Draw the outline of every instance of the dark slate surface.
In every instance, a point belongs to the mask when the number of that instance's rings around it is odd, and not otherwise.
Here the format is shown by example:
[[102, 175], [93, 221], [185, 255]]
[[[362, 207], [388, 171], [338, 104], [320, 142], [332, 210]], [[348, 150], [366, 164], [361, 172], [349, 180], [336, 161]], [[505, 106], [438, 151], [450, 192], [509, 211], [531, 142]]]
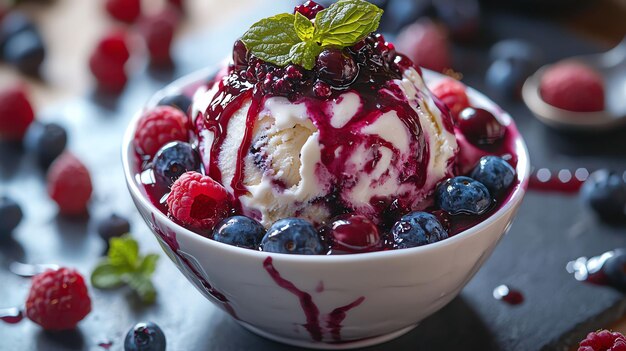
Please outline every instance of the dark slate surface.
[[[574, 197], [530, 192], [510, 232], [502, 241], [484, 267], [455, 300], [406, 336], [368, 350], [512, 350], [563, 349], [586, 333], [619, 318], [626, 307], [624, 296], [608, 288], [587, 285], [575, 281], [564, 269], [567, 262], [577, 257], [594, 255], [626, 244], [626, 228], [601, 225]], [[123, 336], [130, 325], [139, 320], [154, 320], [166, 332], [169, 350], [295, 350], [251, 334], [215, 308], [190, 286], [164, 254], [154, 279], [159, 292], [158, 304], [151, 307], [141, 306], [125, 289], [109, 292], [91, 289], [94, 309], [76, 331], [59, 335], [45, 333], [28, 320], [16, 325], [0, 324], [0, 350], [98, 350], [100, 341], [113, 341], [112, 350], [122, 350]], [[71, 150], [79, 155], [91, 170], [96, 185], [90, 220], [116, 212], [132, 219], [133, 231], [144, 252], [160, 252], [160, 248], [136, 212], [126, 191], [119, 159], [122, 133], [131, 115], [159, 88], [174, 78], [219, 61], [243, 26], [256, 18], [276, 11], [260, 7], [231, 27], [190, 36], [179, 41], [176, 50], [177, 70], [167, 73], [146, 71], [135, 76], [120, 99], [95, 94], [43, 111], [40, 119], [60, 121], [69, 128]], [[8, 264], [14, 260], [33, 263], [55, 263], [76, 267], [87, 276], [104, 249], [89, 219], [66, 219], [57, 217], [55, 206], [46, 197], [43, 172], [17, 147], [0, 145], [0, 193], [8, 193], [23, 204], [27, 218], [14, 235], [15, 240], [0, 249], [0, 308], [23, 304], [30, 281], [7, 272]], [[565, 135], [546, 128], [533, 118], [521, 102], [500, 101], [516, 120], [529, 146], [532, 162], [535, 166], [559, 169], [611, 167], [622, 171], [626, 169], [626, 132], [595, 136]], [[483, 91], [482, 75], [486, 67], [486, 51], [490, 43], [499, 38], [525, 37], [539, 44], [545, 51], [549, 61], [576, 54], [603, 50], [554, 24], [511, 15], [493, 16], [486, 18], [491, 30], [482, 44], [469, 48], [458, 48], [456, 68], [465, 74], [465, 82]], [[525, 302], [517, 307], [494, 300], [492, 290], [502, 283], [523, 291]]]

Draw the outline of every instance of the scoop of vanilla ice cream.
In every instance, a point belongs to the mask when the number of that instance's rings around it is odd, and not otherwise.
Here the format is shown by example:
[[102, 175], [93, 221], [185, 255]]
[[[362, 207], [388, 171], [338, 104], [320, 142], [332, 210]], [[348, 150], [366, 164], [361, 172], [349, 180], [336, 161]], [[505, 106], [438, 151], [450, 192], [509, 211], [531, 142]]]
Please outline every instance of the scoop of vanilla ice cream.
[[[395, 110], [384, 112], [371, 121], [352, 121], [364, 104], [357, 92], [348, 91], [323, 106], [323, 111], [312, 111], [328, 118], [328, 123], [312, 117], [311, 107], [304, 101], [294, 103], [283, 97], [269, 97], [264, 100], [254, 124], [249, 150], [244, 150], [244, 186], [248, 192], [238, 197], [243, 213], [256, 219], [266, 226], [281, 218], [296, 216], [306, 218], [317, 224], [326, 222], [332, 216], [335, 202], [340, 202], [342, 207], [377, 219], [379, 214], [372, 204], [379, 199], [404, 199], [414, 210], [426, 207], [437, 183], [451, 174], [458, 147], [454, 133], [446, 128], [441, 112], [435, 104], [422, 78], [414, 69], [405, 70], [401, 79], [390, 82], [389, 94], [403, 94], [397, 104], [408, 104], [418, 116], [426, 152], [419, 151], [419, 143]], [[234, 193], [231, 184], [244, 138], [247, 118], [251, 103], [249, 98], [232, 116], [227, 126], [226, 136], [217, 156], [223, 184], [229, 192]], [[214, 137], [213, 132], [199, 127], [199, 148], [205, 166], [209, 166]], [[355, 141], [333, 149], [325, 142], [335, 130], [349, 131], [350, 135], [360, 135]], [[216, 91], [214, 89], [197, 91], [194, 101], [194, 114], [205, 112]], [[409, 167], [419, 156], [428, 158], [419, 164], [426, 165], [424, 183], [420, 186], [403, 180], [411, 177], [414, 169]], [[334, 158], [343, 160], [338, 170], [337, 165], [329, 166]]]

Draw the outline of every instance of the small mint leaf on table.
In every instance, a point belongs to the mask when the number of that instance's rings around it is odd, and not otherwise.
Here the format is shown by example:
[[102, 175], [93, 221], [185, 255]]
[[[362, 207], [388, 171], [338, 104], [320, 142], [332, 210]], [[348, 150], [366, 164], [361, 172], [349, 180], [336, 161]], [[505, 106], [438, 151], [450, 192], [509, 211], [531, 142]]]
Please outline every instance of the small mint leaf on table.
[[123, 285], [125, 283], [122, 279], [122, 272], [120, 272], [118, 268], [112, 265], [108, 262], [102, 262], [93, 270], [91, 277], [91, 284], [95, 287], [101, 289], [110, 289], [117, 288]]
[[295, 18], [294, 27], [297, 34], [300, 39], [304, 42], [313, 39], [315, 28], [314, 24], [306, 17], [300, 13], [296, 11]]
[[112, 238], [110, 241], [110, 246], [107, 258], [98, 264], [91, 274], [91, 282], [94, 287], [101, 289], [111, 289], [126, 285], [133, 289], [143, 302], [149, 304], [155, 301], [157, 292], [151, 281], [151, 276], [155, 271], [159, 256], [155, 254], [149, 254], [145, 256], [140, 256], [138, 243], [129, 235], [118, 238]]
[[315, 22], [315, 37], [320, 42], [323, 47], [332, 46], [347, 47], [355, 44], [377, 29], [379, 25], [383, 12], [380, 8], [366, 1], [360, 0], [341, 0], [326, 9], [321, 11], [316, 15]]
[[260, 59], [281, 66], [286, 66], [290, 61], [290, 52], [292, 47], [302, 41], [296, 32], [294, 25], [295, 21], [295, 16], [291, 14], [280, 14], [275, 16], [263, 19], [254, 24], [243, 36], [242, 39], [247, 49]]
[[291, 62], [299, 65], [303, 67], [308, 70], [312, 70], [315, 65], [316, 59], [320, 53], [322, 49], [317, 43], [309, 41], [305, 41], [297, 44], [292, 47], [290, 52]]

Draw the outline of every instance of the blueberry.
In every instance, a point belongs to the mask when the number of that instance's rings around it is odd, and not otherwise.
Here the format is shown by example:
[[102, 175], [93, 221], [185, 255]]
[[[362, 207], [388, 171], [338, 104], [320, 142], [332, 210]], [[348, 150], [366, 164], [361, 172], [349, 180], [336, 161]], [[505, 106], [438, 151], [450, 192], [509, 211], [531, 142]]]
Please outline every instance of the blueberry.
[[16, 11], [12, 11], [4, 17], [0, 23], [0, 53], [4, 54], [4, 48], [8, 40], [12, 37], [19, 33], [26, 31], [37, 31], [32, 21], [22, 13]]
[[436, 203], [441, 209], [453, 215], [461, 214], [478, 215], [485, 213], [490, 208], [492, 201], [489, 191], [483, 184], [471, 178], [463, 176], [460, 176], [448, 179], [439, 185], [436, 190]]
[[143, 322], [135, 325], [127, 334], [124, 343], [124, 351], [162, 351], [166, 350], [166, 339], [163, 332], [155, 323], [149, 322]]
[[498, 42], [491, 47], [489, 55], [492, 62], [500, 60], [519, 61], [523, 61], [529, 64], [534, 70], [543, 64], [543, 53], [538, 47], [526, 41], [519, 39], [507, 39]]
[[501, 193], [508, 188], [514, 181], [516, 172], [510, 164], [502, 158], [494, 156], [483, 156], [480, 160], [477, 166], [473, 170], [470, 177], [482, 183], [489, 191], [494, 196]]
[[16, 66], [23, 73], [35, 76], [39, 74], [39, 69], [45, 57], [45, 49], [43, 41], [39, 33], [34, 30], [27, 30], [18, 33], [12, 36], [7, 40], [3, 50], [3, 56], [6, 61]]
[[602, 219], [608, 221], [622, 220], [626, 219], [626, 182], [618, 175], [608, 170], [598, 170], [590, 175], [581, 188], [581, 197], [598, 215]]
[[269, 252], [293, 254], [314, 255], [324, 253], [324, 248], [321, 239], [313, 225], [309, 222], [303, 219], [295, 218], [286, 218], [277, 221], [271, 226], [263, 238], [261, 246], [263, 251]]
[[34, 154], [38, 161], [42, 166], [47, 167], [65, 150], [67, 142], [67, 132], [63, 127], [55, 123], [44, 123], [34, 122], [29, 128], [24, 141], [26, 149]]
[[412, 212], [404, 216], [392, 226], [391, 231], [395, 245], [398, 249], [415, 247], [433, 243], [448, 238], [448, 234], [436, 217], [430, 213], [422, 212]]
[[265, 228], [258, 222], [253, 219], [243, 216], [235, 216], [222, 220], [215, 228], [213, 232], [213, 239], [220, 242], [239, 247], [257, 250], [265, 233]]
[[622, 249], [618, 249], [614, 251], [614, 256], [608, 258], [602, 267], [602, 269], [609, 281], [611, 285], [618, 289], [626, 291], [626, 251]]
[[200, 157], [190, 144], [184, 142], [176, 141], [167, 144], [160, 149], [155, 156], [153, 163], [154, 171], [156, 179], [158, 185], [164, 188], [169, 188], [174, 181], [187, 171], [200, 171]]
[[171, 106], [179, 109], [186, 114], [188, 113], [191, 106], [192, 102], [191, 98], [183, 94], [176, 94], [174, 95], [169, 95], [162, 98], [158, 103], [159, 106]]
[[115, 237], [119, 237], [130, 232], [130, 225], [129, 221], [125, 218], [121, 217], [116, 214], [109, 215], [110, 216], [100, 220], [97, 224], [97, 231], [101, 238], [108, 244], [110, 239]]
[[487, 87], [495, 95], [501, 98], [516, 98], [520, 96], [522, 87], [525, 81], [533, 72], [533, 68], [528, 62], [512, 60], [501, 59], [492, 63], [488, 69], [485, 78]]
[[10, 234], [19, 224], [23, 217], [23, 213], [19, 205], [13, 200], [5, 196], [0, 196], [0, 235]]

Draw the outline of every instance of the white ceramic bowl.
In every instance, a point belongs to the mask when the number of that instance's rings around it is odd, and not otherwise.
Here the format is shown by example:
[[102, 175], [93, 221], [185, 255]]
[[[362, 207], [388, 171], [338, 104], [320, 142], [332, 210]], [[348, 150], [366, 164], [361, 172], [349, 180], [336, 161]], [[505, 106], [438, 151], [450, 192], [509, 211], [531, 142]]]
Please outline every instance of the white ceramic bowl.
[[[517, 175], [519, 181], [507, 202], [487, 219], [474, 227], [445, 240], [433, 244], [409, 249], [339, 256], [306, 256], [266, 253], [234, 247], [208, 239], [179, 226], [162, 213], [150, 202], [137, 178], [137, 167], [132, 143], [139, 112], [129, 126], [124, 139], [123, 150], [124, 171], [131, 195], [140, 213], [151, 228], [164, 251], [193, 285], [210, 301], [233, 316], [245, 327], [265, 337], [292, 345], [324, 349], [342, 349], [366, 346], [384, 342], [408, 332], [422, 320], [440, 309], [452, 300], [474, 275], [489, 256], [510, 225], [525, 193], [529, 174], [529, 162], [526, 146], [520, 137], [515, 142], [515, 150], [518, 156]], [[495, 112], [504, 124], [513, 124], [511, 117], [502, 111], [490, 100], [476, 91], [467, 89], [473, 105], [485, 107]], [[154, 106], [159, 97], [207, 77], [210, 72], [205, 71], [177, 81], [154, 97], [147, 107]], [[431, 72], [425, 72], [426, 80], [431, 82], [442, 77]]]

